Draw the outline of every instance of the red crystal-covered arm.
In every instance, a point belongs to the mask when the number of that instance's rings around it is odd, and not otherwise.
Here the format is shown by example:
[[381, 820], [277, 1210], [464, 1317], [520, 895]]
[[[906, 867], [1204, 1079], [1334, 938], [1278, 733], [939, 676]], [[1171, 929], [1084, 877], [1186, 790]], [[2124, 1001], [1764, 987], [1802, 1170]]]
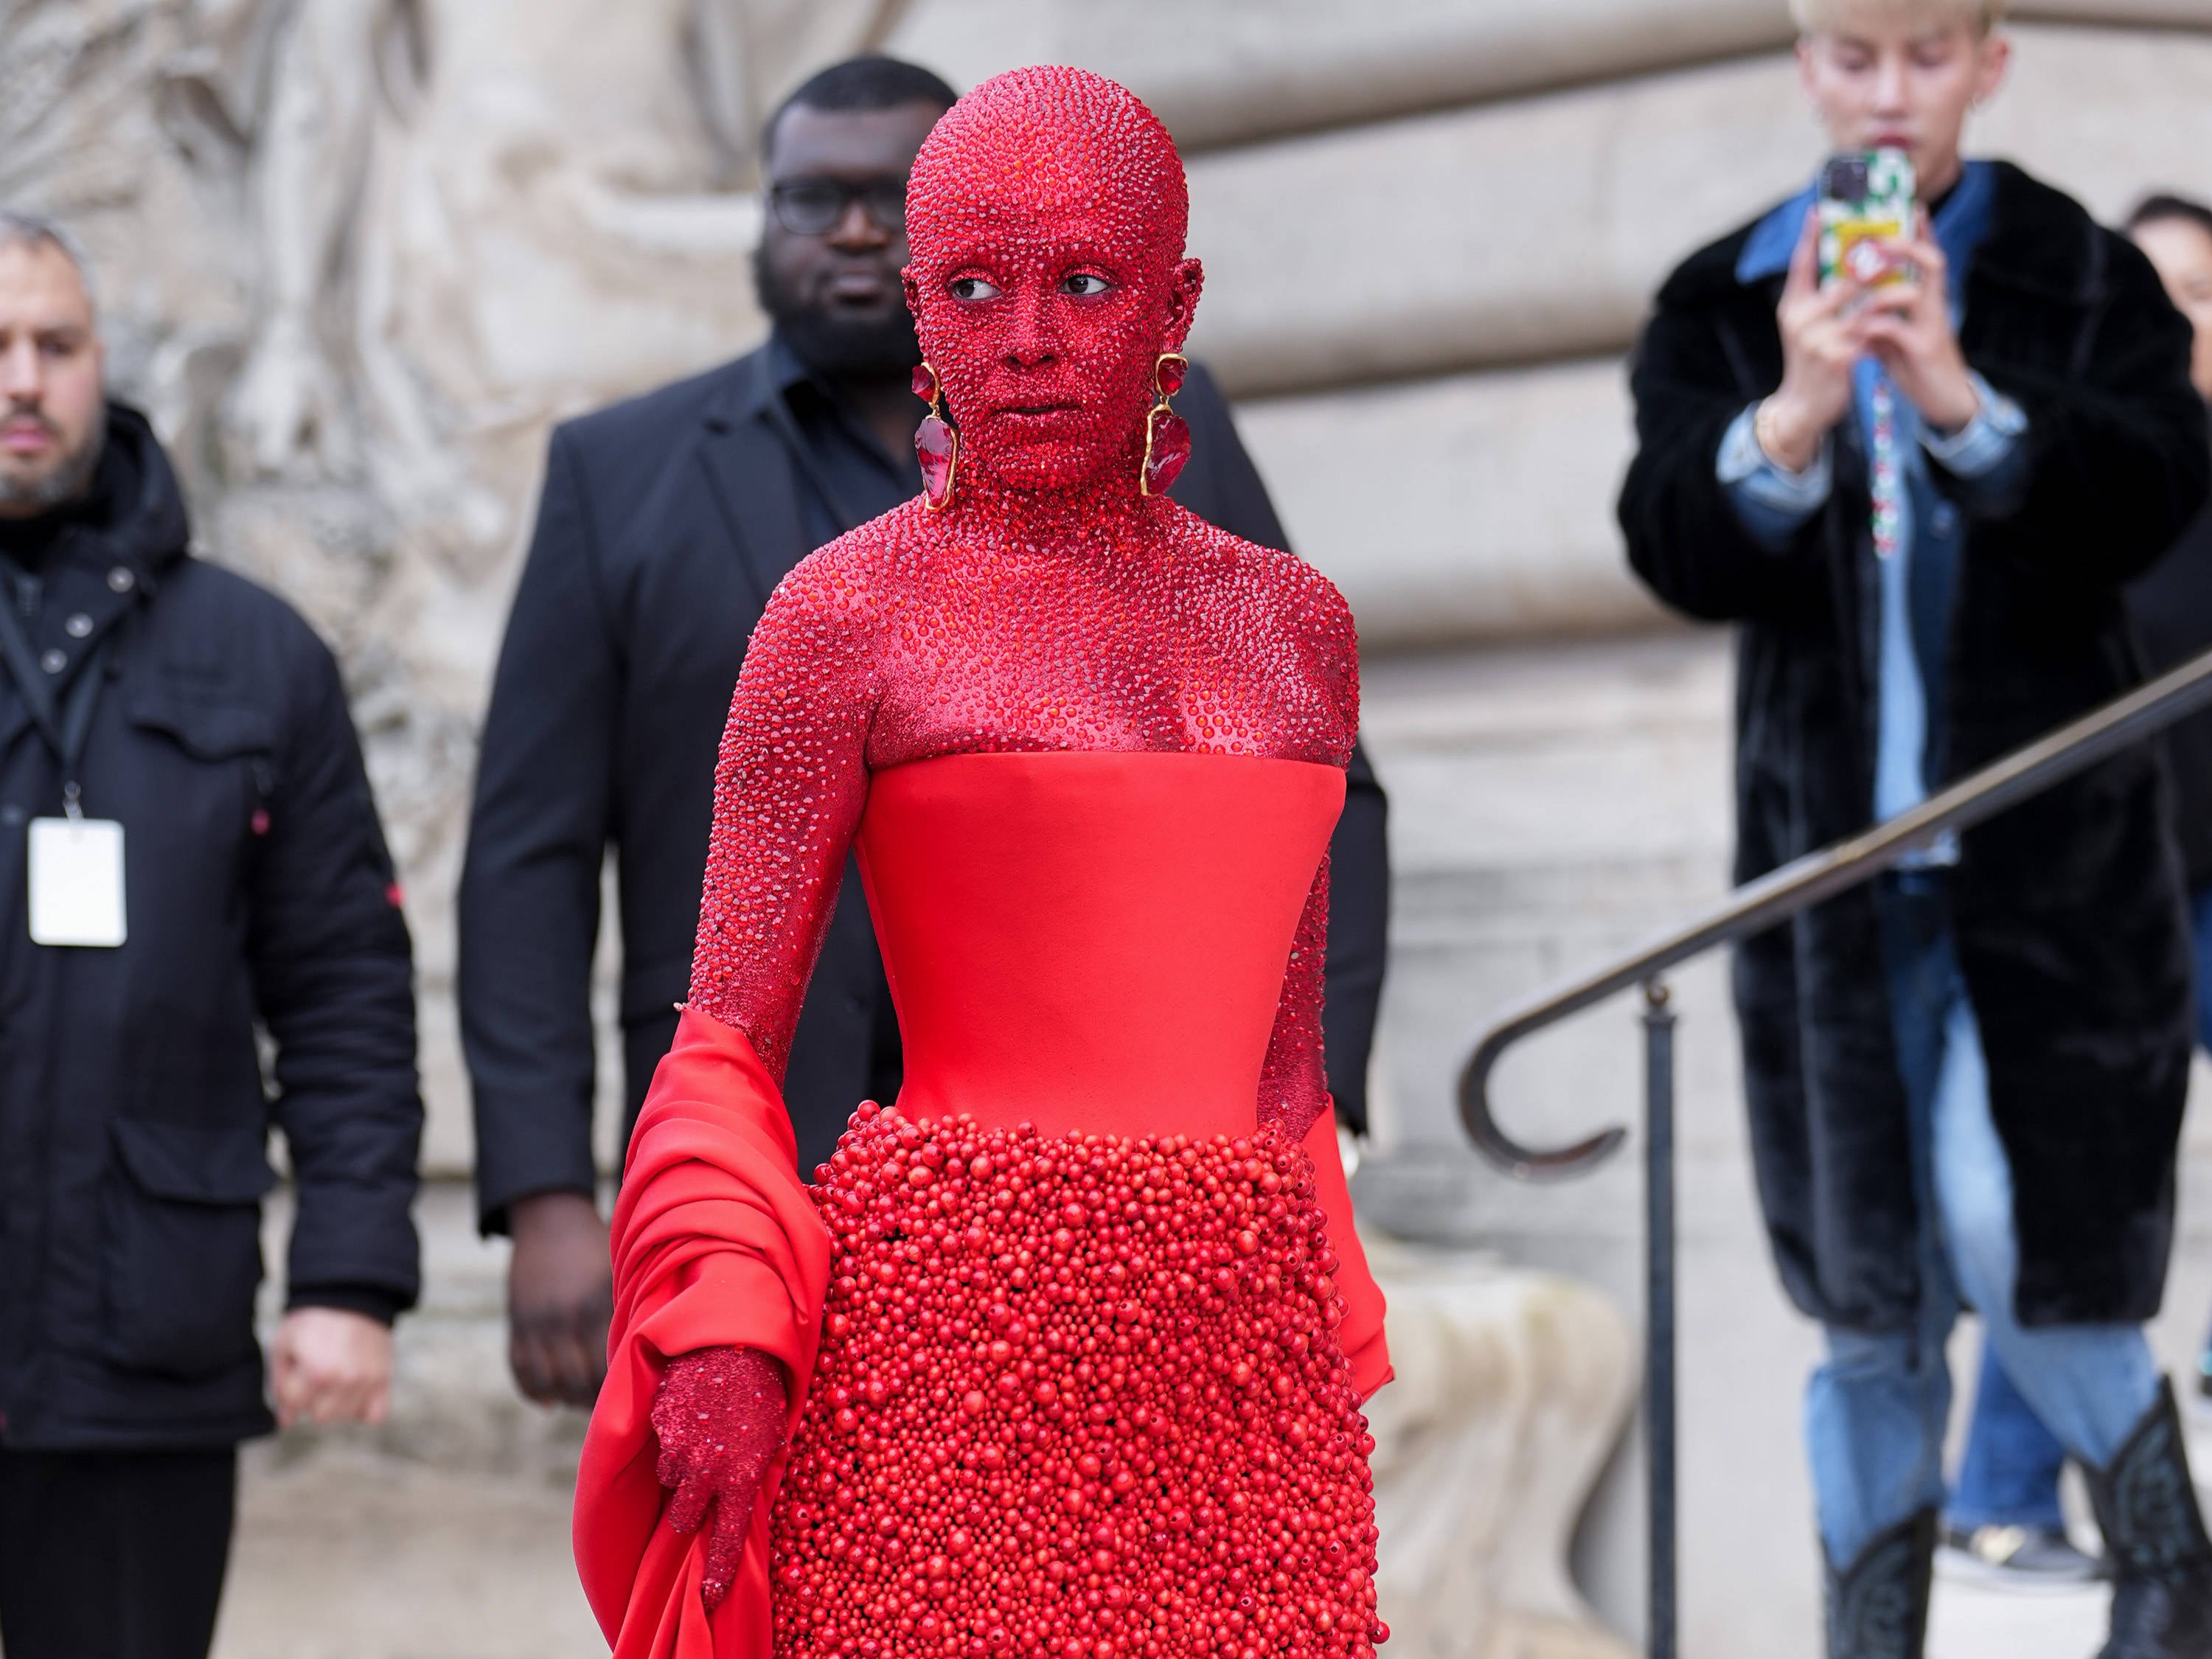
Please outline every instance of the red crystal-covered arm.
[[755, 630], [738, 684], [720, 753], [714, 812], [690, 984], [691, 1006], [744, 1031], [770, 1073], [780, 1084], [802, 1002], [831, 918], [849, 848], [867, 796], [865, 744], [878, 688], [867, 639], [867, 595], [834, 547], [810, 557], [780, 586]]
[[[1257, 1105], [1260, 1123], [1276, 1127], [1292, 1141], [1302, 1140], [1317, 1117], [1328, 1107], [1322, 1024], [1331, 865], [1324, 852], [1297, 925], [1262, 1073]], [[1335, 720], [1324, 754], [1312, 756], [1341, 767], [1347, 765], [1358, 732], [1359, 697], [1356, 636], [1348, 607], [1332, 585], [1309, 568], [1292, 560], [1287, 574], [1301, 588], [1293, 603], [1313, 686]]]
[[[1322, 1038], [1330, 868], [1324, 853], [1297, 927], [1261, 1079], [1259, 1120], [1302, 1144], [1315, 1170], [1317, 1195], [1326, 1214], [1336, 1308], [1335, 1336], [1351, 1366], [1355, 1394], [1363, 1402], [1391, 1377], [1384, 1330], [1385, 1300], [1369, 1268], [1357, 1231], [1327, 1079]], [[1330, 758], [1346, 764], [1358, 726], [1358, 686], [1356, 641], [1347, 608], [1334, 589], [1316, 576], [1317, 594], [1309, 635], [1322, 682], [1328, 687], [1340, 718], [1341, 748]]]
[[1276, 1127], [1289, 1141], [1301, 1141], [1317, 1116], [1328, 1108], [1322, 1026], [1328, 898], [1329, 860], [1324, 853], [1297, 925], [1260, 1085], [1258, 1119], [1261, 1126]]
[[[716, 799], [687, 1018], [707, 1015], [743, 1035], [770, 1079], [780, 1084], [799, 1008], [830, 921], [848, 853], [867, 793], [864, 747], [874, 695], [865, 628], [865, 597], [831, 551], [806, 562], [780, 586], [756, 629], [736, 690], [718, 763]], [[672, 1356], [654, 1394], [650, 1415], [659, 1481], [672, 1492], [664, 1519], [674, 1534], [693, 1534], [712, 1522], [701, 1576], [702, 1601], [711, 1613], [736, 1583], [762, 1485], [782, 1445], [791, 1403], [784, 1365], [759, 1348], [709, 1346]]]

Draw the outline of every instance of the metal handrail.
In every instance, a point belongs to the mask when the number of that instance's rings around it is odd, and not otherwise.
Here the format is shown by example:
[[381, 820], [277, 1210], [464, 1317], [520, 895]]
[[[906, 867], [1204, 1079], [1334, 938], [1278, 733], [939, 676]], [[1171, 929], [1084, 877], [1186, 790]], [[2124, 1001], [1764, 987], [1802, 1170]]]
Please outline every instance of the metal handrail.
[[1851, 838], [1804, 856], [1742, 887], [1707, 913], [1608, 963], [1544, 989], [1500, 1012], [1479, 1038], [1459, 1081], [1462, 1122], [1478, 1149], [1518, 1179], [1558, 1179], [1586, 1173], [1621, 1147], [1629, 1131], [1616, 1126], [1565, 1148], [1542, 1152], [1523, 1146], [1497, 1125], [1489, 1100], [1489, 1078], [1500, 1056], [1515, 1042], [1598, 1002], [1640, 984], [1644, 993], [1646, 1263], [1645, 1401], [1650, 1564], [1648, 1650], [1652, 1659], [1675, 1659], [1677, 1577], [1674, 1130], [1674, 1015], [1662, 976], [1667, 969], [1715, 947], [1770, 927], [1876, 876], [1946, 834], [1983, 821], [2212, 703], [2212, 651], [1960, 781], [1910, 811]]
[[1540, 1152], [1523, 1146], [1498, 1126], [1488, 1097], [1488, 1078], [1504, 1051], [1524, 1037], [1613, 995], [1656, 979], [1664, 970], [1713, 948], [1770, 927], [1873, 878], [1948, 832], [1978, 823], [2212, 703], [2212, 652], [2206, 653], [2069, 725], [2060, 727], [1942, 790], [1909, 811], [1857, 836], [1799, 858], [1736, 890], [1714, 908], [1606, 964], [1544, 988], [1499, 1012], [1479, 1037], [1460, 1079], [1458, 1097], [1463, 1127], [1477, 1148], [1507, 1171], [1522, 1179], [1559, 1179], [1583, 1174], [1619, 1149], [1629, 1132], [1615, 1126], [1568, 1147]]

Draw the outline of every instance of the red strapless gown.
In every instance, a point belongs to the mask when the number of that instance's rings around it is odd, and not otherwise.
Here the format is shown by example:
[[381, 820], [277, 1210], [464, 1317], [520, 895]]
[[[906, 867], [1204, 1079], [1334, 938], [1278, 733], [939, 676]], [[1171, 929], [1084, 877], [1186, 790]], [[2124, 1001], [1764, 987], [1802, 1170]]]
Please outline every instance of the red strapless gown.
[[[1360, 1401], [1388, 1376], [1380, 1303], [1353, 1235], [1328, 1113], [1297, 1144], [1257, 1119], [1257, 1089], [1298, 919], [1342, 802], [1342, 773], [1304, 762], [1150, 753], [964, 754], [901, 766], [873, 778], [858, 851], [902, 1025], [907, 1073], [896, 1110], [865, 1106], [813, 1188], [799, 1188], [779, 1102], [741, 1033], [691, 1012], [642, 1113], [617, 1217], [617, 1336], [580, 1477], [576, 1541], [587, 1591], [622, 1656], [1372, 1656], [1374, 1528]], [[793, 1374], [793, 1444], [761, 1504], [738, 1584], [709, 1622], [697, 1601], [699, 1538], [666, 1531], [647, 1415], [663, 1356], [726, 1343], [775, 1352]]]

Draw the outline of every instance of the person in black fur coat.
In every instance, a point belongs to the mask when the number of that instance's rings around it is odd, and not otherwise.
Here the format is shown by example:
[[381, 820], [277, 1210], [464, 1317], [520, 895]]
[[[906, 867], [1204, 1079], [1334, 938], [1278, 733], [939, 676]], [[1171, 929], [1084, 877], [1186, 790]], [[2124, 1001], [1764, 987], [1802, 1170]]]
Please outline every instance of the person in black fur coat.
[[[2190, 331], [2140, 252], [2017, 167], [1960, 159], [1965, 116], [2001, 82], [2008, 49], [1990, 0], [1799, 0], [1806, 87], [1838, 151], [1905, 149], [1926, 211], [1885, 250], [1906, 282], [1820, 281], [1810, 190], [1687, 260], [1664, 284], [1632, 370], [1640, 444], [1619, 506], [1632, 568], [1673, 608], [1738, 628], [1737, 878], [1746, 880], [1911, 807], [1942, 785], [2129, 690], [2142, 678], [2122, 590], [2182, 532], [2212, 483], [2204, 406], [2189, 381]], [[2212, 1555], [2188, 1479], [2177, 1417], [2138, 1328], [2158, 1308], [2172, 1229], [2174, 1164], [2191, 1039], [2191, 958], [2164, 770], [2148, 745], [2116, 757], [1742, 945], [1734, 965], [1757, 1181], [1782, 1280], [1829, 1339], [1807, 1401], [1808, 1439], [1827, 1566], [1832, 1659], [1917, 1655], [1923, 1643], [1950, 1384], [1942, 1341], [1962, 1304], [1974, 1308], [2021, 1392], [2088, 1471], [2118, 1583], [2109, 1659], [2212, 1654]]]
[[[2094, 1573], [2096, 1565], [2067, 1540], [2059, 1496], [2065, 1451], [2007, 1377], [1994, 1350], [1985, 1349], [1972, 1423], [1944, 1520], [1945, 1543], [1962, 1553], [1961, 1571], [2009, 1587], [2031, 1588]], [[2173, 785], [2174, 823], [2185, 873], [2197, 970], [2196, 1032], [2199, 1044], [2212, 1051], [2212, 712], [2187, 716], [2162, 733]], [[2128, 590], [2129, 608], [2149, 670], [2162, 673], [2212, 647], [2212, 507], [2200, 512], [2172, 548]], [[2191, 379], [2200, 396], [2212, 401], [2212, 207], [2163, 192], [2145, 198], [2126, 222], [2129, 235], [2145, 253], [2193, 330]], [[2199, 1389], [2212, 1395], [2212, 1352], [2200, 1361]]]

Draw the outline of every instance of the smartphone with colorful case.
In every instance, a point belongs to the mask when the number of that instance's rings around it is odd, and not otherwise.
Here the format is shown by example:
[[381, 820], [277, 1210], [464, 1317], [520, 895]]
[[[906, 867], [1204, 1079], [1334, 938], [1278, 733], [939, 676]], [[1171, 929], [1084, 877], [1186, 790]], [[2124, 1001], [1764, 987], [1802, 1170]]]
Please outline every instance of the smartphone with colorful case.
[[1879, 149], [1871, 151], [1837, 155], [1823, 167], [1818, 198], [1820, 272], [1824, 283], [1843, 273], [1868, 286], [1914, 279], [1911, 266], [1890, 259], [1880, 246], [1881, 240], [1910, 235], [1914, 227], [1915, 176], [1909, 156], [1899, 149]]

